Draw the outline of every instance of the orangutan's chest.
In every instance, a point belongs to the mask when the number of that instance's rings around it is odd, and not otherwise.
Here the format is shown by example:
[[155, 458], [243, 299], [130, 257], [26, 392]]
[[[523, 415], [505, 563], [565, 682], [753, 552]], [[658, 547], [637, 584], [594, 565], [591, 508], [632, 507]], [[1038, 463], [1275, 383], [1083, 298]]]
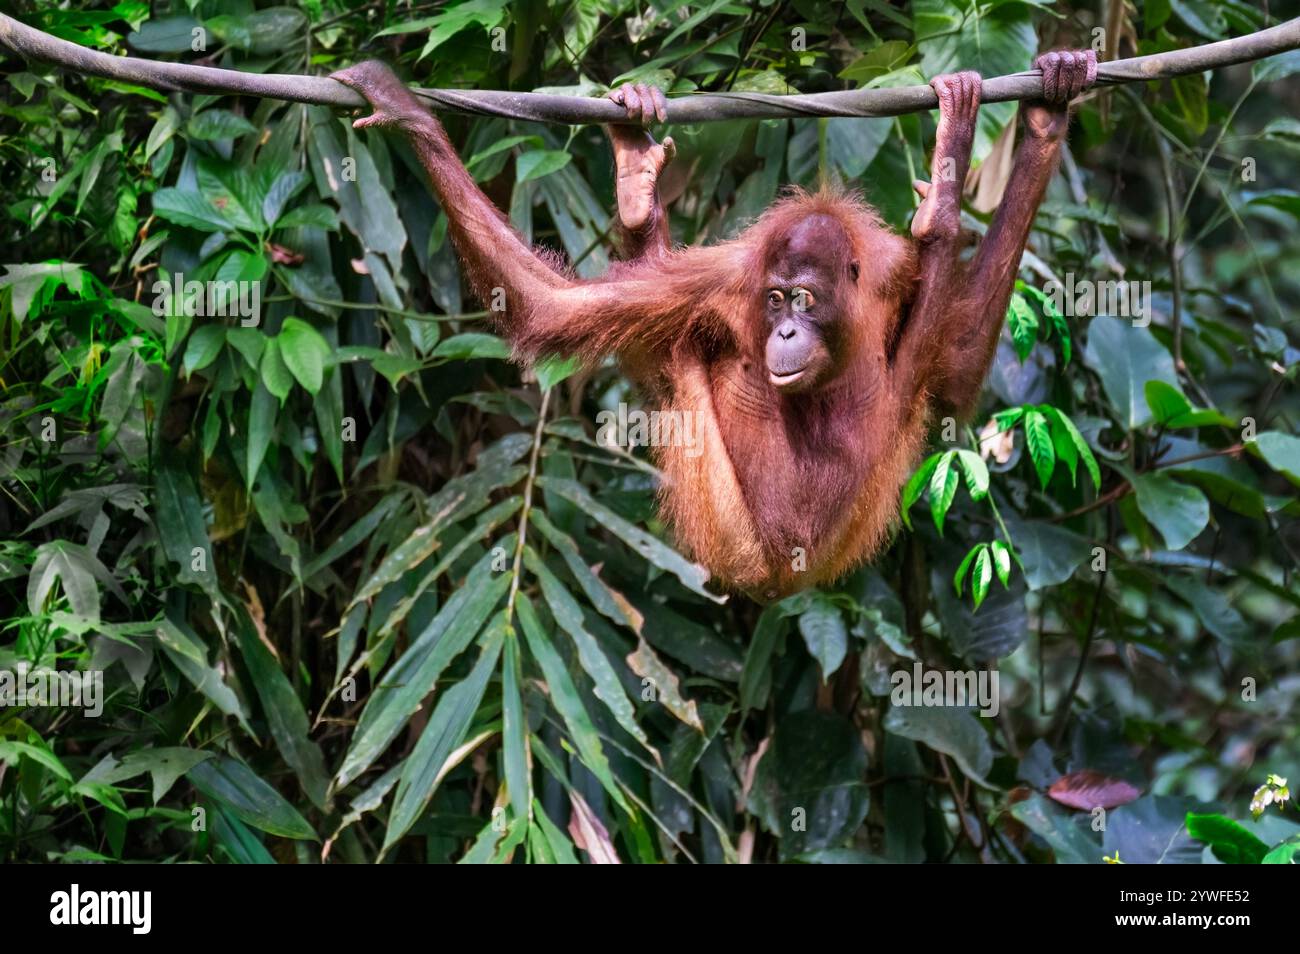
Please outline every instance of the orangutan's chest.
[[793, 548], [815, 548], [852, 510], [857, 496], [869, 482], [873, 464], [867, 417], [849, 417], [834, 408], [804, 407], [792, 411], [750, 369], [739, 363], [714, 370], [714, 406], [723, 440], [743, 498], [764, 548], [786, 556]]

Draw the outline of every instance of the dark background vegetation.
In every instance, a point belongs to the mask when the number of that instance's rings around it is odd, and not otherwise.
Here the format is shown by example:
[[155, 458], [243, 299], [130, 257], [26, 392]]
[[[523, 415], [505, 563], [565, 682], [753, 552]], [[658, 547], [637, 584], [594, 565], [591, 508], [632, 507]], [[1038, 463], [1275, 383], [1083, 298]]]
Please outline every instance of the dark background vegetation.
[[[561, 361], [521, 372], [465, 293], [442, 215], [407, 150], [328, 111], [277, 102], [162, 93], [0, 59], [0, 664], [104, 669], [108, 699], [101, 719], [57, 708], [0, 708], [0, 858], [5, 860], [420, 861], [1144, 861], [1289, 860], [1297, 846], [1293, 806], [1275, 802], [1252, 821], [1251, 794], [1269, 778], [1300, 775], [1297, 482], [1296, 300], [1300, 290], [1300, 58], [1269, 62], [1088, 96], [1077, 115], [1065, 164], [1039, 217], [1004, 343], [972, 426], [936, 438], [905, 528], [879, 562], [832, 587], [764, 608], [737, 597], [720, 604], [656, 523], [649, 461], [595, 444], [595, 412], [638, 398], [613, 365], [579, 378]], [[1102, 26], [1109, 58], [1203, 44], [1294, 16], [1294, 8], [1214, 0], [976, 1], [474, 0], [464, 2], [17, 0], [9, 11], [24, 22], [99, 50], [265, 71], [318, 74], [378, 55], [420, 86], [600, 92], [630, 78], [687, 91], [806, 91], [911, 84], [960, 68], [995, 75], [1026, 69], [1039, 50], [1088, 44]], [[680, 153], [663, 184], [678, 242], [708, 242], [735, 232], [789, 184], [836, 178], [863, 190], [893, 227], [906, 229], [935, 126], [931, 114], [888, 118], [737, 122], [671, 129]], [[596, 276], [611, 257], [612, 161], [601, 130], [446, 117], [453, 138], [477, 179], [523, 233]], [[999, 669], [1003, 711], [989, 720], [964, 709], [891, 707], [889, 675], [918, 661], [939, 669]], [[262, 324], [154, 315], [152, 284], [178, 272], [188, 279], [261, 279]], [[1035, 291], [1063, 275], [1151, 282], [1153, 322], [1057, 316]], [[977, 234], [1005, 187], [1012, 104], [984, 107], [967, 225]], [[978, 435], [996, 413], [1013, 437], [981, 459]], [[1071, 805], [1111, 805], [1103, 825]], [[356, 159], [355, 183], [334, 176], [344, 156]], [[189, 49], [197, 25], [211, 38], [205, 53]]]

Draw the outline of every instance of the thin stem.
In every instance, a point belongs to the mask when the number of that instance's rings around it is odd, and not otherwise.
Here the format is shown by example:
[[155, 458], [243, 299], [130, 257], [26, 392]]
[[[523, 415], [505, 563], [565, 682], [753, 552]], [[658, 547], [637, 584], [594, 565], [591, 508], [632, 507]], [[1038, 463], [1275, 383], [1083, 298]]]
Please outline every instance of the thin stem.
[[542, 392], [542, 399], [530, 457], [529, 470], [525, 486], [524, 499], [520, 514], [512, 572], [512, 577], [506, 609], [507, 619], [512, 620], [522, 572], [522, 563], [529, 517], [531, 508], [541, 446], [552, 389], [547, 389]]
[[1108, 567], [1104, 565], [1100, 573], [1083, 644], [1076, 669], [1069, 688], [1065, 697], [1058, 706], [1055, 722], [1051, 734], [1053, 748], [1059, 747], [1068, 722], [1073, 700], [1080, 684], [1090, 653], [1098, 617], [1102, 594], [1108, 573]]

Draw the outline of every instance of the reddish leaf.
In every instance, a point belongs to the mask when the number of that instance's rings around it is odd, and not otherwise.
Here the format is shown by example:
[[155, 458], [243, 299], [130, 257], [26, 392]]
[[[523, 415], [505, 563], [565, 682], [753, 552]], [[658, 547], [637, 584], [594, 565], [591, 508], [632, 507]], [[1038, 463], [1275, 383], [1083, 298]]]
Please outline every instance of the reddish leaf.
[[1141, 793], [1127, 781], [1105, 775], [1095, 770], [1086, 769], [1062, 776], [1049, 788], [1048, 796], [1062, 805], [1085, 811], [1100, 807], [1108, 809], [1135, 801]]

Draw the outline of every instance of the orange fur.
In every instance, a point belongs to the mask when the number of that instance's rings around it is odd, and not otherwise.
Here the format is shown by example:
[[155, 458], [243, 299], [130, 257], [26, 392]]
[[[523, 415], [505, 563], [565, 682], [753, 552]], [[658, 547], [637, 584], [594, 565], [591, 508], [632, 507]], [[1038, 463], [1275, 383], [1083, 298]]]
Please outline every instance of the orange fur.
[[[656, 448], [655, 457], [666, 477], [660, 502], [682, 548], [710, 569], [724, 585], [768, 599], [836, 578], [873, 556], [888, 539], [900, 489], [921, 448], [927, 424], [925, 402], [895, 392], [887, 367], [904, 297], [914, 280], [916, 261], [911, 241], [890, 232], [872, 209], [856, 197], [826, 189], [816, 193], [790, 192], [736, 239], [713, 246], [678, 249], [647, 263], [618, 266], [600, 280], [572, 284], [563, 295], [531, 297], [524, 317], [511, 313], [506, 328], [518, 356], [527, 360], [551, 352], [580, 355], [588, 363], [613, 352], [648, 389], [661, 409], [695, 414], [706, 450], [693, 458], [680, 445]], [[845, 297], [850, 334], [848, 367], [823, 392], [800, 398], [782, 397], [768, 384], [762, 360], [763, 255], [772, 243], [809, 216], [825, 216], [840, 224], [850, 238], [852, 256], [863, 265], [859, 282]]]

